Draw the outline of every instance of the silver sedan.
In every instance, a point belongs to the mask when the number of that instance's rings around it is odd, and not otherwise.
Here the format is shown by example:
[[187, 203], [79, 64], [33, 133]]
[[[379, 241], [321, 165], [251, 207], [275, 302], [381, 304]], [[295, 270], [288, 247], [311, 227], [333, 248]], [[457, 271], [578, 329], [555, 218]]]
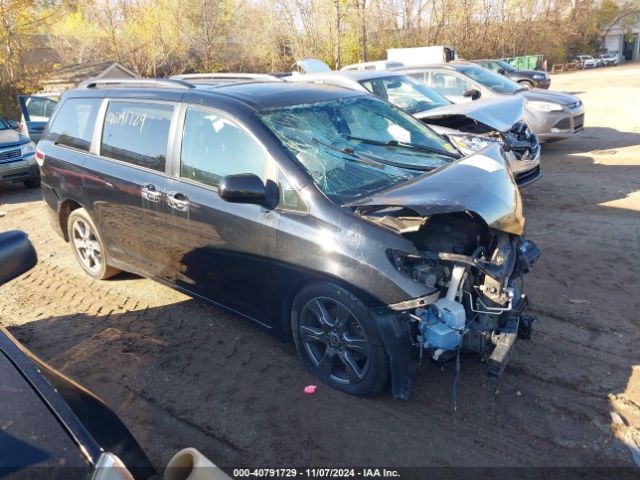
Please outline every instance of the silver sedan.
[[393, 70], [413, 77], [425, 83], [454, 103], [465, 103], [473, 100], [518, 95], [522, 95], [527, 100], [523, 118], [532, 132], [536, 134], [541, 142], [549, 142], [569, 138], [583, 130], [585, 110], [581, 100], [571, 94], [538, 89], [524, 89], [516, 83], [504, 77], [472, 63], [453, 62], [448, 64], [412, 67], [401, 67]]

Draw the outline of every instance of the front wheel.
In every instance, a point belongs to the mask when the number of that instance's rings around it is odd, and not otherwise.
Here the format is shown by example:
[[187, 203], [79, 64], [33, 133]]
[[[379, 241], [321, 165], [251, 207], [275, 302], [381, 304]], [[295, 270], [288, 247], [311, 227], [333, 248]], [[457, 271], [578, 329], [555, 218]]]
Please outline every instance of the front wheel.
[[534, 86], [532, 82], [527, 80], [523, 80], [518, 82], [521, 86], [527, 89], [532, 89]]
[[322, 282], [308, 285], [301, 290], [294, 300], [291, 318], [291, 324], [297, 352], [306, 368], [321, 381], [338, 390], [358, 396], [371, 396], [380, 392], [387, 383], [389, 375], [388, 358], [383, 346], [374, 320], [365, 306], [359, 299], [343, 288], [329, 283]]
[[82, 207], [71, 212], [68, 219], [68, 236], [75, 255], [82, 268], [92, 277], [100, 280], [110, 278], [121, 271], [107, 264], [105, 248], [99, 233], [87, 211]]

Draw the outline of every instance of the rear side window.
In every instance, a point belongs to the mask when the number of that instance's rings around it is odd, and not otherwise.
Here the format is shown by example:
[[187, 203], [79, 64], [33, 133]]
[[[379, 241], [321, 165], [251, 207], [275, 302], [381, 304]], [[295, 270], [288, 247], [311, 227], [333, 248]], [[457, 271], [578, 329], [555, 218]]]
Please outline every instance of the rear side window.
[[137, 102], [125, 102], [115, 101], [109, 103], [104, 120], [101, 148], [101, 155], [136, 165], [163, 172], [165, 167], [167, 153], [168, 137], [173, 109], [171, 105]]
[[59, 145], [63, 145], [85, 151], [89, 151], [93, 134], [97, 113], [101, 103], [101, 99], [95, 98], [72, 98], [65, 101], [60, 107], [60, 109], [49, 128], [48, 139]]

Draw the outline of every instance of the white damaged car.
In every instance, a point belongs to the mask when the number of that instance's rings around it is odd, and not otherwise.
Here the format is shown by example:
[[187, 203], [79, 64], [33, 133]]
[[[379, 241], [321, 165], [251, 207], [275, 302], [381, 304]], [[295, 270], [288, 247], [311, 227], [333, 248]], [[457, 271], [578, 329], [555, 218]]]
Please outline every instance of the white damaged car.
[[423, 83], [401, 73], [372, 70], [367, 71], [325, 71], [321, 73], [300, 74], [285, 78], [289, 81], [314, 83], [369, 92], [388, 101], [406, 111], [430, 126], [435, 131], [446, 136], [466, 155], [482, 149], [493, 143], [500, 143], [510, 164], [515, 180], [520, 188], [532, 183], [541, 177], [540, 160], [541, 148], [537, 137], [522, 120], [526, 100], [521, 96], [481, 100], [462, 104], [454, 104]]

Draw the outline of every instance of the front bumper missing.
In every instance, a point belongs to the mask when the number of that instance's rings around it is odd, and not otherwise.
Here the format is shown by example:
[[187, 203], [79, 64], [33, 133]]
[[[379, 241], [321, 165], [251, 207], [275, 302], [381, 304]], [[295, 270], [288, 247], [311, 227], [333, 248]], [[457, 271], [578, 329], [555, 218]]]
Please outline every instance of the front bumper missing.
[[[475, 301], [470, 293], [466, 292], [469, 297], [465, 310], [475, 315], [466, 323], [462, 347], [480, 354], [487, 364], [487, 377], [499, 379], [509, 362], [517, 338], [529, 339], [534, 318], [523, 314], [528, 305], [528, 297], [517, 288], [514, 278], [528, 273], [540, 255], [540, 250], [532, 241], [521, 241], [515, 247], [512, 262], [505, 260], [505, 267], [510, 265], [508, 272], [491, 264], [483, 264], [463, 255], [442, 253], [435, 255], [438, 259], [460, 265], [470, 264], [501, 284], [506, 282], [510, 271], [512, 277], [504, 291], [509, 293], [508, 305], [487, 306], [478, 296]], [[424, 296], [379, 308], [371, 312], [388, 356], [391, 380], [391, 389], [394, 399], [409, 400], [413, 376], [419, 364], [422, 343], [417, 339], [413, 312], [418, 308], [424, 308], [433, 303], [441, 297], [441, 293], [437, 291]]]
[[[411, 320], [408, 312], [394, 312], [377, 310], [373, 314], [383, 343], [389, 359], [392, 397], [397, 400], [409, 400], [413, 377], [419, 364], [419, 348], [413, 339], [414, 335], [411, 328]], [[534, 318], [523, 313], [528, 303], [526, 295], [522, 295], [516, 307], [501, 314], [507, 317], [502, 327], [491, 334], [490, 341], [493, 346], [492, 350], [483, 356], [486, 362], [487, 368], [486, 373], [488, 378], [495, 379], [500, 378], [509, 362], [517, 339], [529, 339], [531, 335], [531, 328]], [[479, 351], [475, 348], [466, 348], [473, 351]], [[473, 333], [472, 328], [469, 334]], [[484, 345], [481, 350], [485, 350]]]

